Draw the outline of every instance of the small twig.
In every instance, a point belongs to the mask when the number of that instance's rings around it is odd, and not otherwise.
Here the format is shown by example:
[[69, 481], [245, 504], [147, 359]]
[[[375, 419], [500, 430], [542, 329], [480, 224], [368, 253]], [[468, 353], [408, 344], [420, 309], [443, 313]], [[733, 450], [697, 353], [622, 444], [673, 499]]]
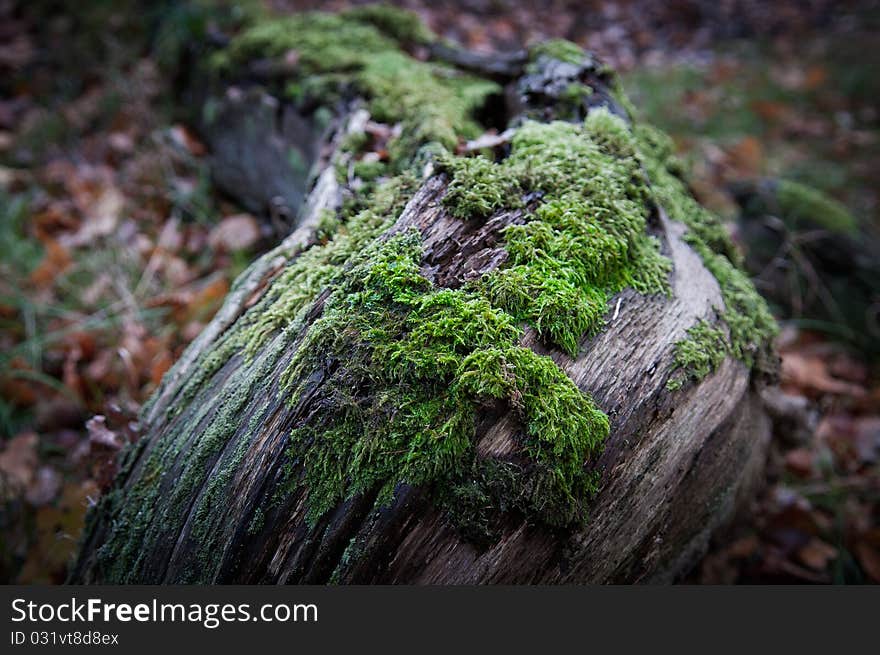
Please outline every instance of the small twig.
[[462, 152], [467, 153], [489, 148], [494, 148], [509, 143], [515, 133], [514, 129], [508, 129], [499, 134], [486, 133], [475, 139], [467, 142], [461, 149]]

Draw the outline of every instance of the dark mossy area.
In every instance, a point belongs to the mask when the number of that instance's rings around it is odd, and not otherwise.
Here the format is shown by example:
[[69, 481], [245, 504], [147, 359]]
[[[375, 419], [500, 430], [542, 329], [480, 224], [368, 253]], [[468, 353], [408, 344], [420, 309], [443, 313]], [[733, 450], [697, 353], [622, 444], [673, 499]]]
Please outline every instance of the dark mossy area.
[[475, 138], [482, 130], [473, 115], [489, 95], [501, 91], [495, 82], [473, 76], [441, 63], [419, 61], [402, 48], [430, 41], [433, 37], [412, 14], [389, 7], [368, 6], [334, 14], [318, 12], [257, 20], [234, 38], [228, 47], [214, 56], [213, 64], [219, 72], [229, 72], [256, 60], [295, 57], [295, 74], [285, 81], [283, 94], [302, 106], [327, 106], [346, 98], [365, 97], [374, 120], [402, 125], [401, 135], [390, 145], [392, 159], [404, 163], [415, 156], [417, 149], [433, 141], [447, 148], [454, 148], [459, 138]]
[[[461, 145], [488, 129], [479, 117], [488, 100], [502, 92], [500, 84], [442, 63], [416, 58], [411, 49], [435, 39], [412, 16], [395, 10], [364, 8], [336, 14], [315, 13], [253, 20], [211, 59], [215, 72], [227, 80], [245, 76], [256, 60], [288, 58], [295, 70], [276, 90], [297, 105], [345, 113], [361, 97], [372, 121], [390, 126], [387, 156], [381, 161], [361, 159], [367, 136], [350, 133], [330, 163], [346, 191], [342, 206], [323, 215], [317, 230], [199, 360], [167, 414], [167, 425], [122, 505], [108, 495], [101, 506], [114, 525], [99, 554], [114, 580], [136, 579], [142, 555], [171, 526], [193, 521], [192, 536], [200, 541], [202, 580], [218, 566], [224, 485], [236, 473], [255, 427], [265, 420], [265, 397], [281, 398], [296, 415], [287, 450], [287, 471], [281, 493], [305, 488], [311, 526], [346, 500], [373, 494], [376, 508], [390, 505], [401, 485], [425, 487], [462, 534], [477, 541], [492, 533], [500, 516], [514, 511], [532, 523], [558, 529], [584, 525], [600, 477], [593, 464], [614, 425], [592, 398], [575, 384], [556, 361], [578, 358], [585, 340], [602, 332], [612, 297], [623, 289], [669, 298], [672, 265], [658, 237], [659, 208], [688, 227], [686, 239], [718, 281], [725, 306], [716, 308], [717, 325], [695, 324], [673, 355], [683, 377], [669, 384], [705, 377], [729, 355], [751, 365], [760, 364], [776, 327], [766, 307], [738, 266], [740, 258], [719, 221], [693, 199], [665, 135], [616, 113], [626, 98], [614, 97], [615, 112], [600, 103], [576, 121], [515, 120], [511, 141], [495, 151], [465, 153]], [[522, 219], [502, 230], [503, 263], [450, 289], [438, 285], [424, 269], [422, 236], [417, 229], [392, 230], [427, 175], [444, 180], [443, 210], [461, 222], [485, 222], [504, 212], [518, 212]], [[501, 407], [521, 424], [517, 457], [502, 461], [475, 452], [475, 429], [480, 414]], [[555, 62], [577, 67], [590, 59], [573, 43], [556, 42], [536, 47], [528, 65], [530, 75]], [[245, 528], [250, 535], [263, 531], [273, 500], [267, 494], [259, 514]], [[534, 330], [553, 359], [522, 345], [527, 329]], [[211, 381], [221, 377], [226, 385], [218, 404], [205, 402]], [[165, 476], [176, 478], [170, 500], [159, 502]], [[284, 371], [277, 388], [266, 389], [264, 381], [279, 367]], [[582, 85], [573, 91], [579, 100], [592, 92]], [[313, 409], [300, 411], [304, 397]]]

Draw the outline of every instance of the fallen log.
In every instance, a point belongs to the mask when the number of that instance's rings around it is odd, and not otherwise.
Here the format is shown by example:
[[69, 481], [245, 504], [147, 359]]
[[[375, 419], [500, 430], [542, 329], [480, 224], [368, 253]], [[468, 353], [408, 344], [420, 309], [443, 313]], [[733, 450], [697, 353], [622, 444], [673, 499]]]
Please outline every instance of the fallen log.
[[[572, 44], [552, 41], [494, 64], [437, 42], [406, 13], [363, 7], [340, 15], [310, 14], [259, 20], [239, 32], [215, 58], [222, 98], [274, 96], [279, 117], [295, 111], [293, 144], [312, 157], [309, 191], [290, 211], [295, 230], [238, 277], [222, 309], [166, 376], [141, 415], [143, 437], [125, 451], [116, 483], [91, 512], [71, 581], [142, 583], [538, 583], [671, 581], [687, 570], [753, 487], [763, 461], [770, 428], [756, 390], [772, 374], [774, 322], [748, 280], [720, 223], [691, 197], [667, 138], [635, 120], [612, 72]], [[240, 164], [227, 158], [248, 135], [227, 120], [225, 130], [205, 129], [219, 168]], [[295, 200], [297, 187], [276, 164], [271, 175], [247, 177], [249, 198], [266, 198], [261, 180]], [[477, 139], [491, 129], [508, 130], [501, 139]]]

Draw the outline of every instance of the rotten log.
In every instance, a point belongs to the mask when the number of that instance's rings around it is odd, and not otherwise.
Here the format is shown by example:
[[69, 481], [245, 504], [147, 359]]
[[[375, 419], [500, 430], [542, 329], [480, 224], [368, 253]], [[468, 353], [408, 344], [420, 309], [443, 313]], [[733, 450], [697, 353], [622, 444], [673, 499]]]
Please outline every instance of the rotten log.
[[[142, 437], [125, 451], [114, 487], [91, 512], [70, 581], [85, 583], [584, 583], [672, 581], [687, 571], [751, 492], [760, 473], [770, 429], [757, 392], [774, 360], [768, 344], [773, 322], [736, 263], [736, 254], [717, 221], [694, 203], [660, 134], [638, 130], [611, 72], [571, 44], [554, 43], [495, 63], [436, 43], [420, 53], [393, 23], [356, 11], [339, 17], [272, 19], [285, 38], [323, 29], [344, 45], [349, 27], [360, 39], [341, 58], [390, 42], [395, 49], [387, 62], [428, 83], [439, 101], [452, 98], [453, 121], [432, 107], [420, 125], [415, 106], [385, 106], [376, 96], [399, 70], [352, 73], [370, 66], [359, 59], [333, 71], [309, 51], [317, 38], [275, 46], [264, 23], [238, 36], [237, 58], [296, 61], [303, 70], [284, 71], [298, 84], [351, 78], [325, 96], [331, 127], [303, 129], [315, 117], [315, 97], [266, 101], [279, 87], [237, 68], [217, 97], [236, 104], [221, 124], [203, 130], [214, 151], [215, 176], [254, 205], [283, 194], [296, 227], [282, 243], [252, 264], [236, 281], [221, 310], [165, 377], [141, 415]], [[559, 238], [618, 239], [617, 214], [627, 212], [638, 229], [628, 233], [604, 277], [542, 280], [571, 290], [572, 298], [601, 298], [600, 319], [574, 335], [548, 327], [552, 322], [583, 327], [579, 306], [524, 311], [491, 290], [505, 271], [547, 265], [545, 250], [511, 254], [512, 228], [544, 227]], [[523, 133], [571, 135], [571, 153], [587, 153], [614, 175], [633, 178], [601, 198], [580, 183], [567, 150], [530, 154]], [[453, 304], [463, 303], [494, 329], [519, 336], [495, 347], [482, 327], [438, 325], [427, 339], [416, 339], [422, 314], [454, 322]], [[312, 158], [311, 187], [300, 202], [301, 179], [283, 167], [279, 133]], [[564, 209], [576, 193], [589, 209], [572, 223], [539, 224], [552, 202]], [[466, 370], [464, 360], [477, 353], [501, 362], [491, 383]], [[463, 144], [488, 128], [507, 130], [476, 158]], [[574, 271], [599, 251], [556, 252], [559, 271]], [[479, 198], [470, 163], [496, 184], [516, 183]], [[652, 287], [630, 270], [642, 257], [662, 272]], [[236, 166], [262, 158], [257, 175], [235, 176]], [[364, 174], [383, 148], [390, 152], [376, 177]], [[539, 402], [578, 413], [547, 418]], [[406, 276], [385, 287], [370, 286], [381, 274]], [[255, 113], [248, 116], [242, 98], [257, 98]], [[538, 369], [551, 380], [525, 379]], [[443, 142], [450, 124], [458, 142]]]

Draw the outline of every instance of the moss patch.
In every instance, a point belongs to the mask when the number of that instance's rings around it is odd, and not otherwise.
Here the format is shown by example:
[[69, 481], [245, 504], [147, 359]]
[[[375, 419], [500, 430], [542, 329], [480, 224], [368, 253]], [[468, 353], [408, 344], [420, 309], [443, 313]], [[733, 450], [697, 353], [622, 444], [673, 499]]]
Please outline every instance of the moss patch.
[[571, 64], [578, 65], [588, 58], [585, 52], [576, 44], [570, 41], [563, 39], [551, 39], [532, 46], [529, 51], [529, 56], [532, 63], [536, 62], [542, 57], [544, 57]]
[[670, 378], [667, 384], [668, 389], [673, 390], [682, 387], [686, 375], [695, 380], [701, 379], [717, 368], [728, 354], [727, 338], [723, 330], [713, 326], [705, 320], [701, 320], [687, 331], [688, 338], [677, 343], [675, 350], [675, 364], [680, 370], [682, 374]]
[[594, 110], [582, 125], [560, 122], [545, 124], [527, 121], [513, 138], [510, 155], [497, 165], [483, 158], [444, 160], [443, 165], [453, 177], [444, 202], [453, 215], [466, 218], [484, 217], [496, 209], [521, 206], [523, 189], [540, 195], [541, 201], [524, 225], [515, 225], [504, 230], [510, 265], [485, 277], [481, 282], [489, 300], [517, 318], [534, 326], [542, 336], [575, 356], [582, 336], [600, 329], [610, 295], [628, 286], [644, 293], [667, 293], [670, 262], [660, 254], [656, 240], [647, 234], [649, 190], [636, 153], [635, 142], [625, 123], [604, 109]]
[[[705, 265], [719, 283], [724, 308], [717, 308], [728, 333], [724, 339], [725, 351], [751, 367], [764, 361], [773, 338], [779, 329], [766, 304], [740, 266], [741, 256], [730, 239], [719, 219], [699, 204], [689, 192], [683, 178], [683, 166], [673, 154], [671, 140], [664, 134], [648, 126], [641, 125], [635, 128], [641, 159], [651, 181], [650, 191], [656, 203], [664, 208], [672, 219], [682, 222], [689, 228], [684, 239], [701, 257]], [[688, 338], [676, 345], [676, 363], [685, 367], [688, 377], [703, 378], [706, 364], [713, 370], [722, 360], [718, 354], [720, 346], [716, 335], [707, 341], [705, 329], [698, 324]], [[695, 357], [696, 350], [710, 345], [702, 358]], [[672, 387], [680, 386], [681, 379], [677, 378]]]
[[436, 142], [447, 148], [454, 148], [460, 138], [471, 139], [483, 131], [473, 117], [474, 111], [483, 105], [487, 96], [501, 91], [496, 83], [466, 74], [448, 66], [416, 60], [400, 49], [401, 44], [427, 42], [431, 37], [412, 14], [387, 7], [367, 6], [336, 14], [316, 12], [259, 20], [235, 37], [227, 48], [215, 57], [215, 65], [222, 70], [232, 70], [254, 59], [283, 57], [292, 52], [297, 56], [297, 70], [289, 82], [288, 90], [295, 98], [325, 105], [344, 95], [360, 95], [369, 99], [369, 109], [374, 119], [384, 122], [402, 124], [402, 132], [389, 146], [393, 160], [401, 162], [414, 156], [418, 148], [428, 142]]
[[[607, 436], [609, 426], [607, 418], [552, 361], [516, 344], [521, 332], [512, 316], [498, 309], [475, 291], [434, 288], [420, 273], [421, 249], [417, 231], [396, 237], [360, 256], [326, 304], [323, 316], [313, 326], [282, 380], [294, 403], [309, 393], [309, 404], [334, 408], [304, 422], [292, 435], [290, 457], [304, 468], [303, 477], [293, 482], [307, 485], [311, 521], [344, 499], [379, 486], [379, 504], [389, 502], [398, 483], [429, 484], [458, 480], [475, 466], [474, 417], [480, 403], [502, 399], [523, 418], [526, 432], [521, 448], [529, 463], [520, 473], [530, 481], [520, 487], [534, 489], [532, 504], [544, 507], [543, 522], [566, 524], [584, 517], [586, 500], [594, 489], [594, 478], [584, 470], [585, 461]], [[325, 378], [317, 389], [313, 383], [319, 371]]]
[[352, 8], [342, 12], [342, 16], [375, 26], [379, 31], [395, 40], [402, 45], [425, 44], [435, 41], [435, 36], [424, 24], [416, 14], [384, 3], [364, 5]]

